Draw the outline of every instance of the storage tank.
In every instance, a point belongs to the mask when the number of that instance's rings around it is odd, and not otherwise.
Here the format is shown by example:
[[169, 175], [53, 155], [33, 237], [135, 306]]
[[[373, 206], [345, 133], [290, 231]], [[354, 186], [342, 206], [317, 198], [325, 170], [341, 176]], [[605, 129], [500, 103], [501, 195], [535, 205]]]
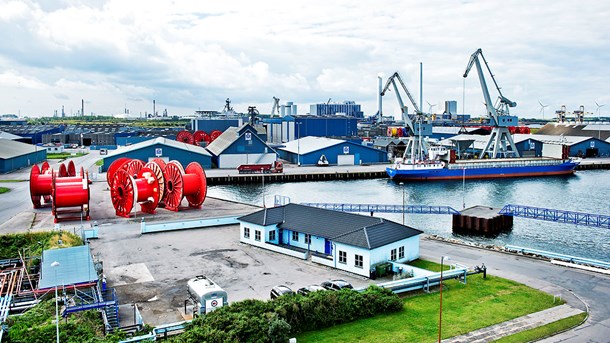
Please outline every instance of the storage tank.
[[228, 305], [228, 299], [226, 291], [205, 276], [200, 275], [187, 281], [187, 291], [191, 300], [194, 302], [195, 306], [194, 313], [201, 315], [211, 312], [220, 307]]

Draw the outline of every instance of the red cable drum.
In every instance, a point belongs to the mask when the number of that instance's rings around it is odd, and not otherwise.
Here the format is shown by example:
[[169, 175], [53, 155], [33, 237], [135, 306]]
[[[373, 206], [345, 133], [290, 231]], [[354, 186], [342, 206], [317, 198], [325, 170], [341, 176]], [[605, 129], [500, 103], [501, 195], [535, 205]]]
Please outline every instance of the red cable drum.
[[183, 198], [186, 197], [190, 207], [195, 208], [200, 208], [207, 194], [207, 182], [205, 172], [199, 163], [193, 162], [189, 164], [185, 170], [178, 161], [172, 161], [165, 166], [164, 172], [166, 181], [165, 192], [165, 208], [174, 211], [178, 211]]
[[74, 162], [71, 160], [69, 160], [67, 167], [67, 176], [76, 176], [76, 170]]
[[218, 130], [214, 130], [210, 133], [210, 137], [211, 141], [212, 142], [218, 138], [222, 133], [223, 132]]
[[[90, 190], [89, 186], [90, 184], [86, 174], [78, 181], [70, 181], [65, 179], [72, 179], [72, 177], [64, 178], [60, 178], [53, 174], [52, 181], [52, 212], [55, 217], [55, 223], [61, 220], [70, 219], [78, 219], [79, 217], [86, 220], [90, 220], [89, 210]], [[60, 215], [66, 214], [69, 213], [80, 213], [76, 216], [60, 217]], [[79, 209], [65, 210], [59, 210], [65, 208], [73, 208], [75, 207], [79, 207]]]
[[200, 146], [199, 145], [199, 143], [203, 141], [204, 141], [205, 136], [207, 136], [207, 133], [201, 130], [196, 130], [193, 135], [194, 141], [194, 145]]
[[136, 202], [140, 203], [141, 209], [144, 212], [154, 214], [159, 201], [159, 192], [158, 181], [153, 170], [147, 167], [143, 167], [139, 171], [136, 178], [132, 177], [126, 169], [120, 169], [114, 174], [111, 189], [111, 199], [117, 215], [128, 218]]
[[32, 166], [30, 174], [30, 193], [32, 202], [34, 208], [40, 208], [42, 205], [41, 197], [44, 198], [45, 203], [51, 203], [52, 190], [53, 186], [53, 178], [57, 176], [57, 183], [81, 182], [85, 177], [84, 171], [81, 166], [81, 176], [65, 177], [58, 177], [48, 165], [43, 163], [43, 167], [46, 172], [41, 174], [41, 170], [36, 164]]
[[152, 161], [145, 164], [143, 168], [148, 168], [153, 171], [156, 177], [157, 182], [159, 191], [159, 202], [163, 201], [164, 197], [165, 185], [165, 179], [162, 167], [157, 163], [156, 159]]
[[58, 174], [59, 177], [65, 177], [69, 176], [67, 169], [65, 164], [61, 163], [63, 164], [60, 164]]
[[144, 166], [144, 162], [136, 159], [123, 158], [119, 158], [112, 163], [109, 167], [107, 173], [107, 181], [109, 186], [112, 187], [112, 183], [114, 175], [117, 171], [121, 169], [127, 171], [129, 175], [136, 176], [140, 169]]
[[194, 143], [194, 136], [188, 131], [181, 131], [177, 134], [176, 139], [177, 141], [185, 143], [192, 144]]

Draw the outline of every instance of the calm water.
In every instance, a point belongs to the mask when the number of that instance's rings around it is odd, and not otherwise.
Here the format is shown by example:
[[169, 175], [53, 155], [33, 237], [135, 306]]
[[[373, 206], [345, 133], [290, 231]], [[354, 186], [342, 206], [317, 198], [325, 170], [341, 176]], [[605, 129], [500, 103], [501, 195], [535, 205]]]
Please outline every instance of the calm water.
[[[407, 204], [446, 205], [460, 210], [464, 198], [466, 207], [481, 205], [500, 207], [506, 204], [516, 204], [610, 215], [610, 171], [579, 171], [573, 176], [520, 179], [466, 181], [463, 192], [462, 181], [442, 181], [423, 183], [405, 183], [404, 194]], [[602, 260], [610, 262], [610, 229], [571, 225], [515, 217], [513, 231], [494, 238], [486, 238], [458, 235], [451, 233], [451, 215], [412, 215], [406, 214], [406, 224], [431, 234], [488, 244], [504, 245], [509, 244]], [[263, 187], [267, 206], [273, 205], [274, 194], [288, 196], [293, 203], [308, 202], [391, 204], [402, 205], [403, 187], [387, 179], [339, 181], [267, 184]], [[263, 188], [261, 184], [250, 185], [210, 186], [208, 192], [209, 196], [263, 205]], [[398, 222], [402, 222], [402, 214], [374, 214]]]

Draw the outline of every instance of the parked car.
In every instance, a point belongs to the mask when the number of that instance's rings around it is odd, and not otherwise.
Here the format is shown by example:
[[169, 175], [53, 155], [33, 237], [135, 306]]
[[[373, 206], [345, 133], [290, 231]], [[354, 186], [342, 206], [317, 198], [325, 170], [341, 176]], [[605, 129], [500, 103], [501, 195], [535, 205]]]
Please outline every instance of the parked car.
[[309, 285], [305, 287], [303, 287], [297, 290], [297, 293], [302, 295], [306, 295], [311, 292], [320, 291], [326, 290], [327, 289], [319, 285]]
[[353, 289], [353, 287], [351, 284], [344, 280], [337, 279], [337, 280], [326, 281], [320, 284], [323, 288], [330, 290], [334, 290], [349, 289]]
[[274, 287], [273, 287], [270, 293], [270, 295], [271, 299], [275, 299], [279, 297], [280, 296], [288, 294], [293, 294], [294, 292], [287, 286], [283, 285], [279, 285]]

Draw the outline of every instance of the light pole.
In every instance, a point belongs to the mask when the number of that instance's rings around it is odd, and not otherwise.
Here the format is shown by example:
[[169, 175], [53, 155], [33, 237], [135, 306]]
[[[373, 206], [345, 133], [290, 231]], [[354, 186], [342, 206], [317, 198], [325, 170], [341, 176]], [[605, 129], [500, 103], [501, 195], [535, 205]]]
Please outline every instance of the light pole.
[[405, 195], [404, 182], [400, 182], [399, 184], [402, 188], [402, 208], [403, 206], [402, 211], [402, 224], [404, 227], [405, 223]]
[[55, 261], [51, 263], [51, 267], [55, 268], [54, 269], [55, 277], [55, 295], [56, 315], [56, 339], [57, 343], [59, 343], [59, 324], [58, 307], [58, 303], [57, 282], [57, 269], [60, 265], [60, 263], [56, 261]]
[[443, 264], [444, 260], [450, 260], [450, 256], [442, 256], [441, 258], [441, 262], [440, 283], [440, 297], [439, 318], [438, 339], [439, 343], [441, 342], [442, 322], [442, 292], [443, 288], [442, 284], [443, 276]]

